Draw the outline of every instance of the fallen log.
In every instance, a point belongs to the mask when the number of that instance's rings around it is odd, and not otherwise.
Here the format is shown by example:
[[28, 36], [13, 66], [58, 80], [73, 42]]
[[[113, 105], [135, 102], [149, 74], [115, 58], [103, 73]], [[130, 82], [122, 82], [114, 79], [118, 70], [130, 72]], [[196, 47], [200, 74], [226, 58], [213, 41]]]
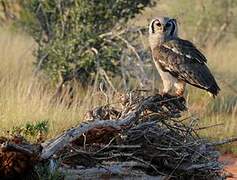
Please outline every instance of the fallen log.
[[29, 173], [30, 175], [33, 179], [37, 178], [35, 174], [33, 173], [34, 171], [34, 165], [38, 163], [40, 159], [39, 154], [40, 154], [42, 149], [40, 145], [36, 144], [32, 144], [25, 142], [19, 142], [19, 144], [16, 144], [17, 141], [14, 138], [10, 139], [4, 138], [0, 138], [0, 143], [1, 141], [0, 148], [0, 178], [3, 177], [7, 179], [15, 179], [13, 178], [21, 179], [28, 177]]
[[120, 178], [127, 179], [148, 179], [161, 180], [165, 178], [162, 176], [156, 176], [156, 177], [145, 174], [143, 171], [138, 170], [134, 170], [133, 167], [140, 166], [140, 164], [136, 162], [130, 161], [132, 162], [112, 163], [102, 167], [99, 167], [85, 168], [82, 166], [75, 169], [60, 168], [59, 171], [67, 175], [65, 179], [74, 179], [78, 178], [85, 179], [117, 179], [122, 179]]

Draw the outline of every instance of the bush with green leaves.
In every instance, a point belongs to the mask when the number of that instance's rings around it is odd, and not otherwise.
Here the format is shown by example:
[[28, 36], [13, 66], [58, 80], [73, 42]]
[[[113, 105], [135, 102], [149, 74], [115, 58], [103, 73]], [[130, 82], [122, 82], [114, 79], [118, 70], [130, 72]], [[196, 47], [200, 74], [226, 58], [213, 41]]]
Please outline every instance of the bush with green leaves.
[[25, 125], [13, 127], [10, 133], [13, 135], [20, 135], [24, 137], [25, 138], [36, 140], [37, 136], [41, 135], [42, 136], [46, 136], [48, 132], [49, 128], [48, 125], [48, 121], [46, 120], [41, 120], [43, 121], [38, 121], [34, 123], [30, 122], [26, 123]]
[[22, 4], [25, 9], [21, 15], [21, 22], [27, 26], [38, 45], [37, 58], [37, 69], [42, 69], [56, 82], [61, 79], [66, 80], [75, 77], [82, 83], [87, 84], [93, 79], [100, 67], [111, 76], [120, 74], [120, 58], [123, 48], [122, 42], [111, 41], [104, 38], [103, 34], [111, 31], [120, 29], [130, 19], [147, 7], [155, 4], [149, 0], [138, 0], [134, 1], [120, 0], [39, 0], [22, 0]]

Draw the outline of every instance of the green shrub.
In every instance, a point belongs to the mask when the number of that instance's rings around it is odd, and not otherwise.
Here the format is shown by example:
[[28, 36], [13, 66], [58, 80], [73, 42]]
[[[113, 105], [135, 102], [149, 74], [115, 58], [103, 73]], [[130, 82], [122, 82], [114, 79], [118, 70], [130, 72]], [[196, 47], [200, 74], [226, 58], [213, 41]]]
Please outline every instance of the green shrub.
[[[48, 121], [46, 120], [41, 120], [43, 121], [38, 121], [35, 123], [27, 122], [25, 125], [13, 127], [10, 133], [13, 135], [20, 135], [28, 139], [37, 140], [37, 138], [41, 138], [47, 135], [49, 129], [48, 125]], [[36, 137], [40, 135], [41, 137]]]
[[98, 67], [101, 68], [111, 76], [120, 74], [120, 58], [123, 48], [122, 42], [109, 41], [99, 35], [118, 29], [147, 6], [155, 4], [148, 0], [139, 0], [135, 1], [119, 0], [43, 0], [22, 0], [22, 4], [25, 9], [22, 14], [21, 22], [28, 27], [30, 32], [38, 44], [37, 59], [37, 68], [42, 69], [56, 82], [61, 79], [69, 79], [72, 77], [76, 77], [81, 83], [88, 84], [94, 77], [98, 69]]

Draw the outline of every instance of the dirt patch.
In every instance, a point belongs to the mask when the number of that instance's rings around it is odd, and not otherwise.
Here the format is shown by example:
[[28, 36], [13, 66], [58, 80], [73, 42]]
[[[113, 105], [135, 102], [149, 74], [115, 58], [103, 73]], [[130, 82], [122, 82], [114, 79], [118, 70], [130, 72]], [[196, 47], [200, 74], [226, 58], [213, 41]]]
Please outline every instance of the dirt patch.
[[230, 177], [226, 178], [230, 180], [237, 179], [237, 155], [229, 154], [225, 154], [220, 157], [220, 161], [223, 162], [224, 166], [225, 164], [225, 169], [229, 174], [230, 172]]

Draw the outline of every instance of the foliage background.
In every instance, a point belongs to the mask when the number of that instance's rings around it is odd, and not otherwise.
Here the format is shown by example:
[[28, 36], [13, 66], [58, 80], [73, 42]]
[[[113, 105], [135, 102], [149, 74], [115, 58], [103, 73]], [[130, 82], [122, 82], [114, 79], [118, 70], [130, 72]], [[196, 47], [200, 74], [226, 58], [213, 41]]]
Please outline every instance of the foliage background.
[[56, 0], [44, 0], [46, 1], [36, 0], [29, 1], [27, 0], [21, 2], [24, 9], [19, 20], [20, 24], [28, 30], [38, 44], [37, 59], [38, 68], [43, 70], [48, 74], [50, 78], [56, 81], [68, 79], [75, 77], [84, 86], [94, 79], [99, 69], [103, 69], [109, 76], [116, 75], [120, 75], [120, 59], [123, 49], [121, 42], [115, 40], [110, 41], [102, 34], [117, 30], [122, 28], [128, 20], [132, 18], [147, 6], [155, 5], [149, 0], [141, 0], [135, 1], [117, 0], [113, 1], [107, 0], [100, 1], [96, 0], [86, 1], [88, 0], [76, 0], [72, 1], [64, 0], [60, 1]]

